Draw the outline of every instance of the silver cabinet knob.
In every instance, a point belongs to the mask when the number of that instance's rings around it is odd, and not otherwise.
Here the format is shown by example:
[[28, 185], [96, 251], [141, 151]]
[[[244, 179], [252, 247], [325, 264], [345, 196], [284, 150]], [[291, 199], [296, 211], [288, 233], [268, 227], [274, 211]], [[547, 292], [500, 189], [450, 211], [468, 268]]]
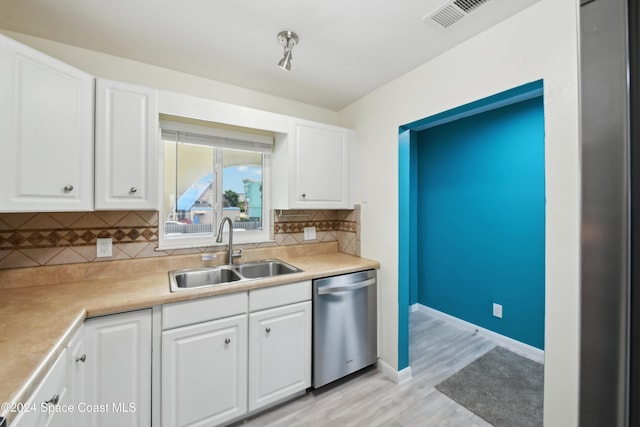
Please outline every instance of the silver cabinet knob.
[[46, 404], [55, 405], [57, 405], [59, 402], [59, 395], [56, 393], [49, 399], [45, 401]]
[[136, 193], [138, 191], [136, 187], [131, 187], [129, 191], [131, 193]]
[[74, 189], [73, 185], [67, 185], [64, 187], [64, 191], [66, 192], [70, 192], [74, 190]]
[[77, 357], [76, 357], [75, 361], [78, 362], [83, 362], [83, 364], [86, 360], [86, 354], [81, 355], [83, 356]]
[[271, 328], [269, 327], [267, 327], [266, 330], [267, 333], [270, 333], [271, 332]]
[[229, 344], [231, 341], [231, 339], [230, 338], [226, 338], [225, 340], [225, 344]]

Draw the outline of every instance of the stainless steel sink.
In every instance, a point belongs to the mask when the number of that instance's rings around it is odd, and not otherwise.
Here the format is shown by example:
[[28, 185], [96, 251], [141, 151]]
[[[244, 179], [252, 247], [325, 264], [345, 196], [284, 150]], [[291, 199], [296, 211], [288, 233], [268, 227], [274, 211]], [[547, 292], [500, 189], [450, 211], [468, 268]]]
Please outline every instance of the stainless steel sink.
[[251, 262], [235, 265], [233, 268], [242, 276], [249, 279], [270, 277], [294, 273], [303, 271], [296, 267], [278, 260], [262, 260], [264, 261]]
[[242, 280], [242, 277], [234, 270], [226, 266], [217, 267], [193, 269], [189, 269], [173, 271], [169, 273], [172, 292], [196, 288], [218, 285]]
[[172, 292], [183, 291], [196, 288], [211, 287], [218, 285], [241, 281], [252, 280], [300, 272], [303, 270], [279, 260], [273, 259], [265, 260], [234, 265], [227, 265], [215, 267], [177, 270], [169, 272], [170, 286]]

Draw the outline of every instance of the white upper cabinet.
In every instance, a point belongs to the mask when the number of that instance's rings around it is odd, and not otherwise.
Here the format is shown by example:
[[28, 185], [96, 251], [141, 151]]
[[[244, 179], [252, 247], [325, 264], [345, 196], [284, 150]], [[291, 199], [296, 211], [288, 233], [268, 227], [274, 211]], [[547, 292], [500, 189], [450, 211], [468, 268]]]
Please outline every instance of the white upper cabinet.
[[278, 136], [273, 156], [273, 189], [275, 209], [348, 209], [353, 207], [350, 197], [350, 153], [354, 138], [354, 132], [348, 129], [292, 118], [290, 134]]
[[157, 154], [159, 121], [158, 116], [157, 90], [109, 80], [96, 79], [96, 131], [95, 135], [96, 161], [96, 193], [95, 206], [96, 210], [126, 209], [137, 210], [157, 210]]
[[8, 212], [33, 211], [87, 211], [93, 209], [94, 192], [93, 167], [93, 77], [75, 68], [4, 36], [0, 35], [0, 154], [0, 211]]

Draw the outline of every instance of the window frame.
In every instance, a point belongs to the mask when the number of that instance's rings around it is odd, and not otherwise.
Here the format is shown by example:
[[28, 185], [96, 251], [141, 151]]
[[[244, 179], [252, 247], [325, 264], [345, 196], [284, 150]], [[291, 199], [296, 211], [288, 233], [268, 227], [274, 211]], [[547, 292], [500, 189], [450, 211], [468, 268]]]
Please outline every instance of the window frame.
[[[158, 250], [165, 250], [212, 247], [228, 245], [229, 234], [228, 230], [223, 231], [223, 243], [215, 243], [217, 232], [222, 216], [217, 223], [212, 225], [212, 235], [194, 237], [178, 236], [170, 238], [165, 237], [164, 225], [167, 214], [165, 210], [165, 139], [162, 134], [162, 129], [178, 132], [184, 132], [195, 133], [216, 138], [224, 138], [236, 133], [236, 138], [248, 135], [241, 132], [230, 131], [193, 125], [170, 121], [161, 121], [158, 142], [160, 146], [159, 152], [158, 195]], [[272, 242], [270, 209], [271, 171], [272, 154], [263, 153], [262, 176], [262, 230], [235, 232], [233, 238], [235, 244], [242, 244]], [[212, 144], [215, 150], [235, 149], [231, 146], [219, 146]], [[223, 171], [213, 170], [220, 177], [218, 181], [223, 186]], [[220, 201], [224, 192], [220, 191]], [[218, 166], [214, 160], [214, 169]]]

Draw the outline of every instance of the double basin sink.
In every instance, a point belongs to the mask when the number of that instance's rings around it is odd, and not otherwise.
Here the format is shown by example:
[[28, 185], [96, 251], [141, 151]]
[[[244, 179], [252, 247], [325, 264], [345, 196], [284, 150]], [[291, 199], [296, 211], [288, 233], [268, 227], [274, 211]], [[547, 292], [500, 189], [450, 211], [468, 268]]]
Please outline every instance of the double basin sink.
[[205, 268], [187, 269], [171, 271], [169, 275], [171, 290], [173, 292], [206, 287], [210, 287], [234, 282], [271, 277], [300, 272], [303, 270], [279, 260], [273, 259], [260, 261], [251, 262], [235, 265], [227, 265]]

